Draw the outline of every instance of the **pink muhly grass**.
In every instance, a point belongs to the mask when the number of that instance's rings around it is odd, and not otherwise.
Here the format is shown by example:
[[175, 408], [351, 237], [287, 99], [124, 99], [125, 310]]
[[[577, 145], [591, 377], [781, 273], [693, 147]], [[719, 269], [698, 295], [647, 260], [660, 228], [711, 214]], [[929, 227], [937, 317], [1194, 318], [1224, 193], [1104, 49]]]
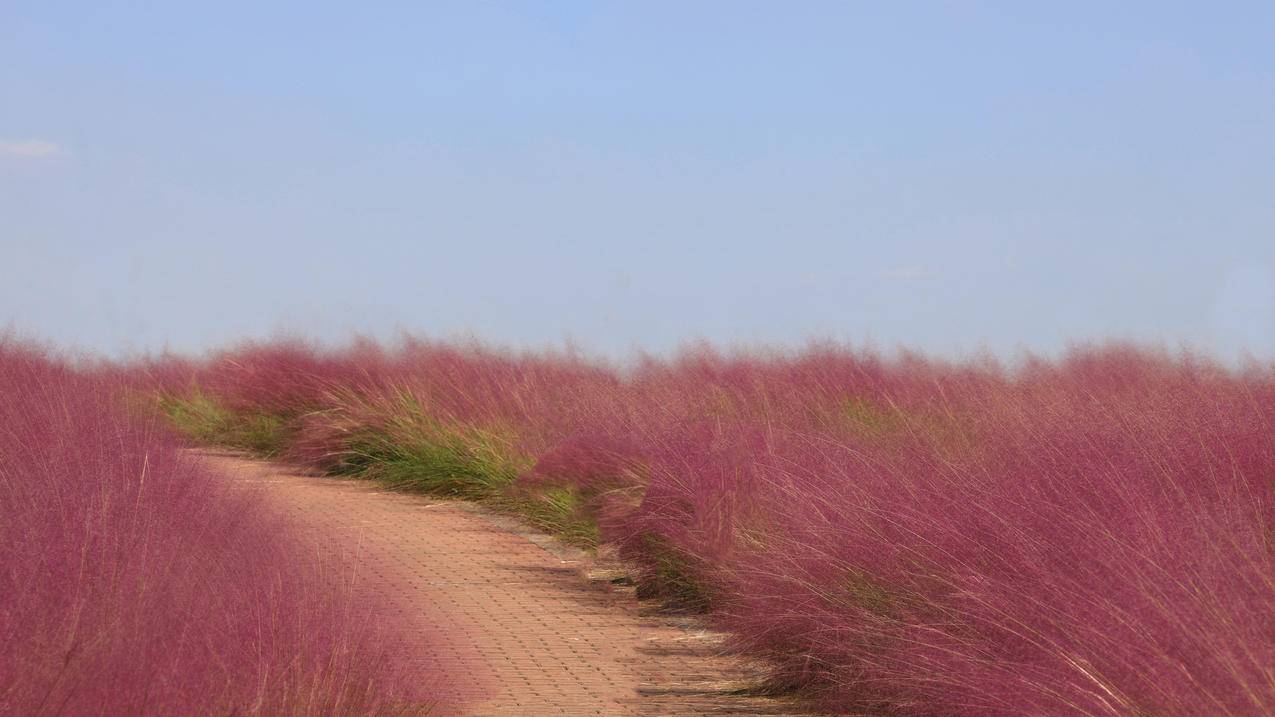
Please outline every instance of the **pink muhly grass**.
[[1229, 372], [1202, 359], [1115, 346], [1075, 351], [1059, 362], [1028, 358], [1012, 371], [989, 359], [950, 364], [907, 353], [893, 359], [823, 345], [795, 354], [723, 355], [701, 346], [668, 362], [647, 357], [624, 374], [568, 356], [513, 354], [411, 341], [388, 351], [367, 343], [336, 352], [258, 349], [197, 370], [198, 381], [248, 409], [300, 415], [292, 455], [316, 465], [348, 448], [347, 437], [424, 418], [432, 425], [499, 432], [506, 448], [530, 464], [513, 489], [571, 486], [584, 496], [604, 534], [636, 562], [644, 585], [704, 607], [740, 649], [771, 658], [777, 685], [801, 686], [836, 710], [925, 715], [1267, 714], [1275, 711], [1275, 425], [1275, 371], [1258, 367]]
[[[911, 397], [910, 378], [861, 393], [872, 408], [852, 403], [839, 436], [824, 423], [785, 422], [757, 435], [767, 416], [792, 410], [787, 406], [764, 406], [730, 420], [717, 419], [696, 448], [683, 446], [654, 470], [642, 521], [708, 566], [702, 579], [714, 584], [718, 620], [736, 633], [739, 647], [774, 656], [786, 681], [813, 684], [835, 707], [926, 714], [1264, 714], [1275, 704], [1275, 621], [1269, 608], [1275, 592], [1270, 546], [1275, 440], [1264, 414], [1273, 408], [1270, 379], [1242, 383], [1213, 369], [1118, 351], [1074, 356], [1069, 363], [1010, 380], [991, 375], [939, 376], [928, 404]], [[788, 385], [793, 400], [814, 400], [809, 386]], [[734, 540], [720, 537], [729, 523]]]
[[299, 543], [280, 519], [246, 492], [230, 489], [146, 416], [125, 414], [119, 391], [124, 378], [104, 369], [99, 376], [77, 371], [35, 349], [0, 338], [0, 639], [0, 714], [199, 714], [222, 713], [311, 714], [370, 714], [420, 711], [430, 692], [391, 661], [394, 626], [369, 619], [347, 589], [340, 566]]

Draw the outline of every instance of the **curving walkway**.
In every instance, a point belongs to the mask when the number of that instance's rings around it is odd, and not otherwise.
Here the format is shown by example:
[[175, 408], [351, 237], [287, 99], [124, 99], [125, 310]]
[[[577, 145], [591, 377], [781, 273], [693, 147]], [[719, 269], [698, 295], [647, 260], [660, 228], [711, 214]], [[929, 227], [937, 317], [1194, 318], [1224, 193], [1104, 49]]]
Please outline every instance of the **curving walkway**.
[[205, 459], [231, 478], [260, 488], [321, 542], [342, 535], [358, 546], [357, 589], [380, 592], [409, 621], [437, 625], [443, 641], [412, 645], [423, 670], [438, 666], [448, 675], [450, 696], [460, 705], [447, 711], [468, 715], [766, 715], [799, 713], [793, 703], [738, 694], [753, 684], [759, 672], [736, 660], [716, 655], [719, 637], [697, 628], [694, 619], [666, 615], [635, 600], [631, 590], [615, 589], [591, 564], [587, 555], [471, 505], [382, 491], [365, 482], [302, 475], [286, 467], [224, 455], [207, 455]]

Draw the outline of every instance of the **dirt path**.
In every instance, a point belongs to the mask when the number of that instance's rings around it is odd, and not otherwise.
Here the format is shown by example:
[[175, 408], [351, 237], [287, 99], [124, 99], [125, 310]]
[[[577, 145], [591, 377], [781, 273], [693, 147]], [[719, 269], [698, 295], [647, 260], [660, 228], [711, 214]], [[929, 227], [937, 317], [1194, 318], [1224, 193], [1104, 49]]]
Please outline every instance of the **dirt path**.
[[634, 599], [632, 590], [614, 589], [607, 580], [588, 579], [589, 557], [471, 505], [386, 492], [364, 482], [305, 476], [278, 465], [212, 454], [206, 459], [232, 479], [259, 487], [321, 541], [353, 532], [359, 549], [358, 589], [379, 592], [409, 621], [437, 624], [446, 639], [413, 646], [421, 667], [445, 666], [451, 694], [465, 706], [454, 712], [470, 715], [753, 715], [804, 714], [789, 702], [737, 694], [756, 683], [757, 669], [717, 654], [721, 638], [701, 629], [693, 618], [667, 615]]

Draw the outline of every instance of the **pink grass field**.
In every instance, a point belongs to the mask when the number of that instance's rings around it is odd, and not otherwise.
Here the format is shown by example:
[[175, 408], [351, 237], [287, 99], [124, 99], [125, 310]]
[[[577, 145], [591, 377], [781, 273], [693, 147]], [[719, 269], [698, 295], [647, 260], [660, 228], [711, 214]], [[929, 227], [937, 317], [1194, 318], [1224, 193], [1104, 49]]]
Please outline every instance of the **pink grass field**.
[[390, 659], [394, 626], [369, 619], [367, 605], [352, 601], [339, 563], [301, 545], [285, 523], [252, 495], [205, 471], [134, 393], [137, 370], [103, 366], [74, 366], [42, 349], [0, 336], [0, 645], [0, 713], [16, 715], [67, 714], [396, 714], [422, 711], [429, 697], [425, 676], [404, 674]]
[[195, 386], [232, 410], [280, 415], [289, 427], [285, 456], [329, 470], [356, 452], [360, 436], [482, 436], [482, 451], [495, 451], [521, 470], [509, 491], [535, 496], [553, 488], [571, 491], [608, 539], [641, 568], [644, 588], [665, 595], [692, 594], [743, 651], [772, 659], [776, 684], [801, 688], [835, 711], [907, 715], [1253, 715], [1275, 713], [1275, 373], [1269, 366], [1227, 370], [1203, 358], [1116, 345], [1076, 350], [1056, 362], [1026, 357], [1010, 368], [989, 359], [952, 363], [906, 354], [891, 358], [829, 345], [798, 352], [722, 354], [701, 346], [668, 361], [648, 357], [623, 371], [568, 355], [520, 354], [410, 340], [390, 349], [365, 341], [334, 351], [286, 341], [244, 345], [196, 363], [153, 362], [151, 372], [170, 394]]

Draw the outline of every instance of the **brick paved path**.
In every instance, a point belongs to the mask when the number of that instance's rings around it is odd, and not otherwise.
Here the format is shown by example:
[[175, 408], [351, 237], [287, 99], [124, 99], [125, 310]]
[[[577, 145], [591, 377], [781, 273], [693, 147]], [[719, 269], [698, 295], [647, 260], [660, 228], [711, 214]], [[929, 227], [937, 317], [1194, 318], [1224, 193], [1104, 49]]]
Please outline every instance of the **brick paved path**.
[[450, 693], [462, 706], [447, 709], [454, 714], [550, 716], [597, 715], [749, 715], [802, 714], [791, 702], [737, 694], [755, 684], [759, 671], [735, 660], [716, 655], [719, 637], [698, 628], [694, 618], [665, 615], [654, 606], [638, 603], [630, 590], [612, 589], [610, 582], [586, 577], [592, 561], [584, 554], [471, 505], [382, 491], [365, 482], [300, 475], [286, 467], [222, 455], [208, 455], [206, 459], [234, 480], [261, 488], [318, 541], [358, 546], [356, 589], [381, 592], [407, 622], [428, 626], [429, 640], [412, 645], [414, 664], [447, 675]]

